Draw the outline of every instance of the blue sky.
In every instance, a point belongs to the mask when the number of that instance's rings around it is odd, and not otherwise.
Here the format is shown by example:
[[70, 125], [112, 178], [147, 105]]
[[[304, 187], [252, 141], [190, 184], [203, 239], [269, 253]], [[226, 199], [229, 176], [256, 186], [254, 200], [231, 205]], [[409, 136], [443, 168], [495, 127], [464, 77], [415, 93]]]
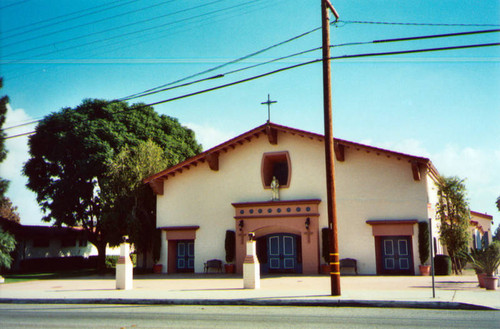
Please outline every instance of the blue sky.
[[[320, 27], [320, 0], [260, 0], [177, 1], [1, 0], [0, 5], [0, 22], [1, 76], [5, 77], [2, 92], [11, 99], [7, 127], [37, 119], [65, 107], [75, 107], [85, 98], [115, 99], [184, 78], [244, 56]], [[391, 56], [336, 60], [332, 64], [332, 87], [335, 137], [430, 158], [442, 175], [465, 177], [472, 210], [493, 214], [497, 223], [500, 217], [494, 203], [500, 192], [500, 46], [493, 47]], [[157, 112], [178, 118], [181, 123], [194, 129], [200, 142], [207, 148], [264, 123], [267, 118], [267, 107], [260, 105], [268, 96], [279, 102], [272, 106], [271, 120], [276, 123], [323, 134], [322, 84], [321, 67], [319, 63], [291, 70], [227, 88], [155, 106]], [[414, 1], [332, 0], [342, 22], [332, 27], [331, 43], [336, 45], [385, 39], [492, 29], [500, 29], [500, 2], [496, 0], [470, 1]], [[2, 176], [12, 180], [8, 195], [19, 208], [23, 224], [40, 224], [40, 214], [33, 194], [25, 189], [26, 179], [19, 173], [27, 157], [27, 137], [8, 139], [9, 157], [0, 167]], [[500, 42], [499, 32], [478, 35], [432, 39], [419, 41], [334, 47], [331, 56]], [[171, 98], [319, 58], [321, 54], [316, 51], [213, 80], [134, 100], [149, 103]], [[321, 46], [321, 32], [317, 31], [296, 40], [192, 80], [227, 72]], [[361, 24], [353, 21], [396, 23], [430, 23], [451, 25]], [[32, 131], [34, 124], [5, 131], [10, 135]], [[493, 26], [464, 26], [468, 24]]]

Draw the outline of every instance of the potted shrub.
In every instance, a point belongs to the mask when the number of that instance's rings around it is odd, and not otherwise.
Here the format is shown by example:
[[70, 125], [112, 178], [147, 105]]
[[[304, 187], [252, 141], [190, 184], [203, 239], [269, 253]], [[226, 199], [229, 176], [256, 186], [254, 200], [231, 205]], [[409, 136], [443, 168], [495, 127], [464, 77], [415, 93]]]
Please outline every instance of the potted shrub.
[[153, 265], [153, 273], [157, 274], [161, 274], [162, 272], [163, 265], [161, 264], [157, 264]]
[[498, 277], [495, 277], [494, 274], [500, 265], [500, 241], [493, 241], [490, 245], [483, 250], [477, 250], [469, 254], [469, 258], [473, 264], [474, 268], [476, 268], [485, 274], [484, 278], [484, 285], [487, 290], [496, 290]]
[[234, 259], [235, 257], [235, 245], [236, 241], [235, 236], [235, 232], [231, 230], [227, 230], [226, 232], [225, 241], [225, 246], [226, 256], [225, 258], [227, 263], [225, 265], [225, 272], [228, 273], [234, 273], [235, 271]]
[[472, 247], [467, 261], [471, 261], [473, 269], [474, 269], [477, 276], [478, 281], [480, 289], [481, 288], [485, 288], [484, 283], [484, 278], [485, 274], [482, 270], [476, 263], [477, 262], [479, 263], [484, 254], [484, 250], [482, 249], [472, 249]]
[[430, 250], [429, 245], [429, 228], [427, 222], [418, 222], [418, 231], [419, 253], [420, 264], [419, 266], [420, 274], [427, 277], [430, 273], [431, 266], [426, 263], [429, 258], [429, 254]]
[[321, 264], [321, 273], [325, 274], [329, 274], [330, 272], [329, 257], [329, 232], [328, 228], [322, 228], [322, 257], [324, 261], [327, 264]]

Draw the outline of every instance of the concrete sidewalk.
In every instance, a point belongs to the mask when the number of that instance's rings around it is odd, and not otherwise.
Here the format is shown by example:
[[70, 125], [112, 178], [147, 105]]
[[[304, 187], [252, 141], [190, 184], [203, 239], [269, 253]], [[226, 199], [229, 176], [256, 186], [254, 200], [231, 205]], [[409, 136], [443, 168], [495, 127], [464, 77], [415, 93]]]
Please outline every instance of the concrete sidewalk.
[[326, 276], [266, 276], [261, 279], [261, 288], [253, 290], [243, 288], [242, 276], [219, 274], [185, 274], [183, 275], [135, 275], [134, 280], [134, 290], [116, 290], [114, 276], [91, 276], [79, 278], [30, 281], [0, 285], [0, 303], [8, 303], [127, 304], [231, 305], [306, 305], [417, 308], [454, 309], [491, 309], [500, 310], [500, 290], [487, 291], [478, 287], [476, 276], [441, 276], [435, 278], [436, 298], [432, 298], [432, 278], [419, 276], [392, 277], [370, 276], [342, 276], [341, 281], [342, 297], [330, 297], [330, 278]]

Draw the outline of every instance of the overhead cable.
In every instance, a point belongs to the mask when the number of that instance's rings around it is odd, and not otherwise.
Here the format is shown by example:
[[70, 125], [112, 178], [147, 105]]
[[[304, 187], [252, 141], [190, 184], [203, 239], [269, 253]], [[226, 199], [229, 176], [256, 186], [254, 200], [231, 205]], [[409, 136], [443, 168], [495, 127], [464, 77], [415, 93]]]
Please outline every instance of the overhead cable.
[[[247, 82], [282, 72], [316, 63], [323, 61], [323, 59], [316, 59], [271, 71], [265, 73], [229, 83], [206, 89], [199, 91], [178, 96], [171, 98], [142, 105], [138, 108], [157, 105], [205, 93], [228, 87]], [[356, 58], [382, 56], [401, 55], [403, 54], [416, 53], [440, 51], [455, 50], [474, 48], [497, 46], [500, 46], [500, 43], [487, 43], [485, 44], [476, 44], [456, 46], [432, 48], [427, 48], [410, 50], [386, 52], [374, 53], [365, 53], [330, 57], [329, 60], [338, 60]], [[33, 134], [34, 132], [4, 137], [7, 139]], [[36, 120], [35, 122], [42, 121], [40, 120]]]
[[[183, 78], [163, 85], [146, 90], [142, 92], [120, 98], [117, 100], [125, 101], [150, 95], [186, 86], [224, 76], [274, 62], [321, 49], [321, 47], [316, 48], [297, 53], [246, 67], [202, 79], [197, 80], [190, 83], [175, 86], [176, 83], [182, 82], [194, 77], [202, 75], [206, 73], [212, 72], [218, 69], [251, 57], [283, 44], [295, 40], [321, 28], [317, 28], [297, 36], [250, 54], [209, 69]], [[493, 30], [489, 30], [473, 31], [454, 33], [420, 36], [401, 38], [375, 40], [363, 42], [355, 42], [333, 45], [329, 47], [338, 47], [379, 43], [411, 41], [435, 38], [452, 37], [487, 33], [500, 32], [500, 28]]]
[[316, 28], [311, 30], [283, 41], [249, 54], [230, 61], [225, 63], [203, 71], [194, 74], [153, 88], [151, 88], [142, 92], [131, 95], [121, 98], [122, 99], [129, 99], [134, 98], [142, 94], [150, 92], [173, 85], [204, 74], [209, 73], [232, 64], [234, 64], [244, 60], [263, 53], [272, 49], [280, 46], [303, 37], [316, 31], [322, 28]]
[[27, 2], [31, 0], [23, 0], [21, 1], [20, 1], [10, 4], [0, 7], [0, 10], [3, 10], [7, 8], [22, 4]]
[[[154, 19], [158, 19], [163, 18], [191, 10], [211, 5], [224, 0], [216, 0], [211, 2], [170, 13], [136, 22], [130, 23], [116, 27], [114, 27], [80, 36], [74, 37], [60, 41], [42, 45], [31, 48], [2, 55], [4, 58], [32, 51], [49, 47], [53, 47], [56, 45], [65, 43], [112, 31], [139, 24], [146, 23]], [[165, 23], [160, 25], [151, 27], [136, 31], [126, 33], [101, 40], [94, 41], [49, 52], [32, 56], [30, 57], [38, 57], [66, 50], [88, 45], [99, 42], [110, 40], [115, 38], [127, 36], [162, 27], [191, 19], [200, 17], [209, 14], [229, 9], [235, 7], [250, 3], [253, 1], [248, 1], [248, 2], [230, 7], [191, 17], [172, 22]], [[18, 62], [21, 60], [15, 60], [8, 63]]]
[[[7, 47], [34, 40], [38, 40], [45, 37], [60, 33], [65, 32], [86, 26], [95, 24], [99, 23], [120, 17], [128, 15], [160, 6], [161, 6], [177, 0], [171, 0], [169, 1], [163, 2], [137, 9], [118, 14], [113, 16], [107, 17], [102, 18], [97, 20], [84, 23], [77, 25], [46, 33], [41, 35], [37, 35], [30, 38], [20, 40], [3, 45], [3, 47]], [[139, 23], [143, 23], [146, 21], [142, 21]], [[9, 37], [5, 38], [2, 39], [11, 38]], [[128, 24], [124, 26], [129, 26]], [[151, 20], [156, 19], [152, 18]], [[89, 34], [88, 36], [93, 35]]]
[[361, 21], [339, 20], [333, 23], [356, 24], [361, 24], [384, 25], [391, 25], [414, 26], [431, 26], [454, 27], [500, 27], [500, 24], [486, 24], [464, 23], [419, 23], [413, 22], [415, 23], [403, 22], [394, 22], [372, 21]]
[[[116, 1], [103, 4], [87, 9], [81, 10], [74, 12], [43, 20], [18, 27], [13, 28], [6, 30], [2, 32], [2, 39], [8, 39], [20, 35], [47, 28], [56, 25], [70, 21], [73, 21], [80, 18], [93, 15], [99, 13], [122, 6], [127, 5], [133, 2], [137, 2], [139, 0], [135, 0], [124, 2], [121, 0]], [[92, 10], [98, 8], [115, 4], [116, 3], [120, 3], [119, 5], [113, 6], [107, 8], [96, 10], [74, 17], [71, 16]], [[14, 34], [6, 36], [4, 35], [10, 32], [27, 28], [32, 27], [31, 29]], [[61, 18], [65, 18], [65, 19], [51, 23], [40, 26], [38, 26], [39, 24], [49, 22], [60, 19]]]
[[[318, 59], [279, 69], [255, 76], [230, 83], [187, 94], [147, 104], [147, 106], [153, 106], [189, 97], [220, 89], [231, 86], [250, 81], [292, 69], [304, 66], [323, 61], [323, 59]], [[347, 55], [332, 57], [329, 58], [332, 60], [365, 57], [382, 56], [406, 54], [411, 53], [428, 52], [450, 50], [456, 50], [461, 49], [482, 47], [499, 46], [500, 43], [489, 43], [487, 44], [480, 44], [457, 46], [434, 48], [430, 48], [411, 50], [376, 53], [370, 53]]]
[[118, 99], [116, 101], [126, 101], [147, 96], [154, 94], [171, 90], [187, 86], [206, 81], [224, 77], [232, 74], [240, 72], [260, 66], [286, 59], [301, 55], [315, 51], [319, 50], [322, 48], [320, 47], [315, 48], [293, 54], [274, 59], [242, 68], [223, 73], [213, 76], [186, 83], [179, 85], [172, 86], [164, 88], [138, 94], [135, 96], [131, 96]]

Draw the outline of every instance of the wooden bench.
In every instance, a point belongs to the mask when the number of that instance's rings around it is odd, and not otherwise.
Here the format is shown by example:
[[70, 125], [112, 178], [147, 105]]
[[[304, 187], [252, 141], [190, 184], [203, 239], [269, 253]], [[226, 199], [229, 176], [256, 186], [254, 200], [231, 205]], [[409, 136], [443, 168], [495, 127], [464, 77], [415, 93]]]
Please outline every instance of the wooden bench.
[[205, 262], [204, 267], [204, 272], [207, 273], [208, 273], [210, 269], [214, 269], [218, 271], [220, 273], [222, 273], [222, 261], [217, 259], [212, 259]]
[[340, 259], [340, 269], [342, 272], [342, 269], [351, 268], [353, 269], [355, 274], [357, 275], [358, 274], [357, 269], [357, 260], [355, 259], [350, 258]]

